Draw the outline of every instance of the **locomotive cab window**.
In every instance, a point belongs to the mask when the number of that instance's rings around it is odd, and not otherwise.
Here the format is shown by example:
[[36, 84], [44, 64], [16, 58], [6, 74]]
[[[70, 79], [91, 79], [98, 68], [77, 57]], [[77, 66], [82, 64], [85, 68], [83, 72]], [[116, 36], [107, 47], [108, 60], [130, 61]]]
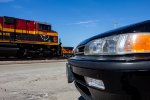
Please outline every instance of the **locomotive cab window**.
[[51, 31], [51, 26], [49, 25], [47, 25], [47, 30]]
[[51, 26], [49, 25], [39, 24], [39, 30], [46, 30], [50, 31], [51, 30]]
[[9, 17], [4, 17], [4, 20], [5, 24], [15, 24], [15, 18]]

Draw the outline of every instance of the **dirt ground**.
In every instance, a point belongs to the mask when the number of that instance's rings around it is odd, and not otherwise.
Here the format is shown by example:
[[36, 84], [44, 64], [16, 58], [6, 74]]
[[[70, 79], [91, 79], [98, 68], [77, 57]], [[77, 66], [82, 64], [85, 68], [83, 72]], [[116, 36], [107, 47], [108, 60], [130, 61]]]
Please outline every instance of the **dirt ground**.
[[68, 84], [66, 79], [65, 70], [65, 66], [66, 62], [59, 62], [53, 61], [55, 62], [47, 62], [49, 61], [45, 62], [37, 63], [19, 64], [16, 63], [12, 64], [10, 63], [8, 64], [4, 62], [0, 65], [0, 100], [77, 100], [77, 99], [80, 95], [77, 91], [74, 86], [74, 84]]

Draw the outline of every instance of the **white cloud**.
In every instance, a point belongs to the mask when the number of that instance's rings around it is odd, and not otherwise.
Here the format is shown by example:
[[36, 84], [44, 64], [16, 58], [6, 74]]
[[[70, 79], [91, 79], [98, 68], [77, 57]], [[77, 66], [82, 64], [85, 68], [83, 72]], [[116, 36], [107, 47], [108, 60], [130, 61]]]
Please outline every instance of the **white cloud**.
[[6, 3], [14, 1], [15, 0], [0, 0], [0, 3]]
[[70, 24], [70, 25], [75, 24], [77, 25], [86, 24], [96, 23], [100, 21], [98, 20], [89, 20], [85, 21], [82, 21]]

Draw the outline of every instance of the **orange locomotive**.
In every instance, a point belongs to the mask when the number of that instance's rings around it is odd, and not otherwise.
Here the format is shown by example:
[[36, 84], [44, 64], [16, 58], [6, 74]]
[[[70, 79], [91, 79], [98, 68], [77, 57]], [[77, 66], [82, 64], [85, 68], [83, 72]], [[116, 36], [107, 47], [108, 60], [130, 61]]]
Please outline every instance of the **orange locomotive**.
[[73, 47], [62, 47], [62, 49], [63, 57], [67, 58], [73, 56]]
[[21, 19], [12, 17], [2, 16], [4, 17], [0, 17], [0, 56], [7, 56], [5, 57], [12, 56], [24, 57], [31, 56], [45, 56], [43, 57], [55, 56], [59, 55], [61, 49], [58, 43], [58, 34], [57, 32], [52, 30], [51, 27], [51, 25], [34, 21]]

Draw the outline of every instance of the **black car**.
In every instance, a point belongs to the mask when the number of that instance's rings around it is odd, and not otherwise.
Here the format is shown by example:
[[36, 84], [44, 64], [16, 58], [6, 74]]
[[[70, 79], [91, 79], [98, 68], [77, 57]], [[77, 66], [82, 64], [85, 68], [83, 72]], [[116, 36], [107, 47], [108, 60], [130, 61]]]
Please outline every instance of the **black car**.
[[87, 100], [150, 100], [150, 20], [142, 22], [123, 27], [100, 34], [90, 38], [82, 42], [78, 45], [74, 51], [75, 52], [75, 56], [68, 59], [67, 67], [67, 71], [68, 83], [74, 82], [77, 89], [80, 93], [82, 97], [81, 98]]

